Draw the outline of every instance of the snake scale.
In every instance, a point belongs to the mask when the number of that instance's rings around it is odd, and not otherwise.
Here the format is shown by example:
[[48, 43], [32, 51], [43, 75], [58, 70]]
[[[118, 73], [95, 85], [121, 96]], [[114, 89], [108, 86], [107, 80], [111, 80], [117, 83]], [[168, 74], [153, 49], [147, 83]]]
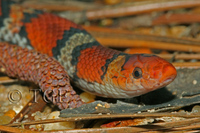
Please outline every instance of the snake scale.
[[[39, 85], [39, 86], [51, 101], [59, 106], [61, 109], [78, 107], [84, 104], [70, 85], [68, 75], [74, 84], [84, 90], [99, 96], [114, 98], [129, 98], [141, 95], [167, 85], [175, 79], [176, 75], [176, 70], [172, 64], [161, 58], [154, 55], [138, 54], [128, 54], [102, 46], [86, 31], [80, 26], [66, 19], [60, 17], [56, 15], [38, 10], [24, 8], [11, 0], [0, 0], [0, 70], [12, 77], [16, 77], [22, 80], [31, 81]], [[57, 103], [59, 96], [62, 96], [62, 103]], [[17, 44], [18, 46], [12, 44]]]

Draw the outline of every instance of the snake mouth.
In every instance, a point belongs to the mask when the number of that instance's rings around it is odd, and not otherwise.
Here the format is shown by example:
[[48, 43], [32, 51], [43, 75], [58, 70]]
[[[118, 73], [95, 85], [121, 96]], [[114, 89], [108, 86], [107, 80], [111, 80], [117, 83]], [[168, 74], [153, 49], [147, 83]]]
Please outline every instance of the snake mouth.
[[164, 80], [163, 83], [163, 84], [167, 84], [166, 85], [170, 83], [175, 79], [173, 78], [168, 78]]
[[169, 78], [164, 81], [163, 82], [161, 86], [159, 88], [165, 87], [166, 86], [172, 82], [174, 80], [171, 78]]
[[161, 88], [167, 86], [169, 84], [175, 79], [176, 75], [169, 77], [165, 79], [164, 79], [162, 83], [158, 83], [155, 87], [156, 88]]
[[175, 80], [173, 79], [175, 79], [177, 75], [175, 74], [173, 75], [172, 75], [167, 78], [163, 81], [164, 82], [162, 83], [167, 85], [173, 81]]

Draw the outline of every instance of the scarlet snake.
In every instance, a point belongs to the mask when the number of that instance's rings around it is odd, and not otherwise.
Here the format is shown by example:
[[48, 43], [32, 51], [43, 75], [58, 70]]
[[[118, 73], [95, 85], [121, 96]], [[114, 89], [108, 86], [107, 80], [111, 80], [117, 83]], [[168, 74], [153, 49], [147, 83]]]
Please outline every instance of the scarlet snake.
[[[6, 73], [10, 76], [17, 77], [21, 79], [31, 81], [44, 87], [43, 90], [49, 90], [53, 91], [53, 95], [59, 95], [56, 91], [59, 88], [69, 84], [67, 82], [61, 85], [55, 84], [57, 85], [44, 86], [48, 83], [63, 82], [55, 74], [64, 71], [60, 66], [56, 65], [57, 70], [53, 67], [43, 67], [50, 65], [38, 64], [42, 62], [42, 58], [34, 55], [42, 53], [53, 57], [60, 62], [67, 72], [70, 78], [76, 85], [84, 90], [99, 96], [115, 98], [131, 98], [165, 86], [174, 80], [176, 76], [176, 70], [173, 65], [161, 58], [153, 55], [137, 54], [132, 55], [104, 47], [97, 42], [94, 38], [83, 29], [81, 27], [70, 21], [50, 13], [46, 13], [42, 11], [30, 9], [26, 9], [9, 0], [0, 0], [0, 42], [1, 40], [0, 49], [0, 68], [4, 68]], [[67, 97], [64, 105], [58, 105], [61, 109], [69, 107], [78, 107], [83, 103], [75, 93], [72, 88], [64, 90], [63, 94]], [[22, 47], [35, 50], [39, 52], [30, 51], [29, 53], [26, 49], [19, 48], [15, 46], [14, 47], [3, 42], [8, 42], [11, 44], [16, 44]], [[42, 55], [44, 59], [50, 64], [51, 64], [49, 60], [53, 61], [55, 59]], [[49, 71], [52, 70], [55, 71], [49, 75], [44, 74], [45, 69]], [[41, 75], [36, 76], [37, 72], [41, 72]], [[27, 67], [20, 67], [25, 64]], [[32, 63], [30, 63], [30, 58], [32, 58]], [[48, 76], [53, 77], [50, 80]], [[29, 75], [25, 73], [29, 71]], [[26, 68], [32, 69], [30, 71]], [[64, 73], [61, 77], [64, 77]]]

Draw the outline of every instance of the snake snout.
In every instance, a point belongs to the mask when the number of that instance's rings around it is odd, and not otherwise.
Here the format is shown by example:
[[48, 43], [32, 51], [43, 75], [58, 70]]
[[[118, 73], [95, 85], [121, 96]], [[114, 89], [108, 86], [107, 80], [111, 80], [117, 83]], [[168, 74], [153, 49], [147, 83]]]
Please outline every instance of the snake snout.
[[167, 64], [164, 65], [162, 69], [162, 76], [159, 81], [161, 81], [159, 82], [163, 84], [163, 86], [167, 85], [173, 81], [176, 77], [177, 76], [177, 72], [175, 68], [172, 64], [167, 63]]

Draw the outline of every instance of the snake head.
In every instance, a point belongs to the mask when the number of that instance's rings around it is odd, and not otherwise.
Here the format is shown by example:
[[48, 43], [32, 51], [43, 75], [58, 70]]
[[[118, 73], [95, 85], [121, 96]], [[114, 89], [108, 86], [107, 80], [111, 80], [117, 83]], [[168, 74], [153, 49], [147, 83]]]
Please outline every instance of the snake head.
[[[116, 68], [118, 67], [118, 70], [121, 69], [119, 73], [119, 70], [117, 75], [116, 73], [115, 80], [113, 77], [113, 84], [115, 84], [119, 89], [123, 90], [124, 96], [125, 94], [127, 98], [138, 96], [165, 86], [172, 82], [175, 78], [177, 74], [175, 67], [170, 63], [163, 59], [157, 56], [153, 55], [139, 54], [134, 54], [136, 55], [125, 56], [127, 57], [123, 58], [117, 63]], [[123, 96], [119, 96], [120, 99], [120, 97], [125, 97]]]

